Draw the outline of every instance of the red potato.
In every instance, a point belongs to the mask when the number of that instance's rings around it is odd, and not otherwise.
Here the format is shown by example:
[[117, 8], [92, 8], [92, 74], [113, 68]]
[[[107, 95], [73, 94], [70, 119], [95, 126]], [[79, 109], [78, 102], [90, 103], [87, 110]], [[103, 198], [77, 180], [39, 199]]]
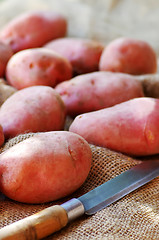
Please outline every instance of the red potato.
[[118, 103], [123, 102], [130, 99], [138, 97], [142, 97], [144, 96], [142, 87], [141, 83], [132, 76], [127, 74], [122, 73], [102, 72], [93, 72], [95, 73], [84, 74], [76, 77], [71, 80], [63, 82], [57, 85], [55, 89], [60, 95], [63, 100], [66, 107], [67, 113], [68, 115], [73, 116], [83, 113], [93, 111], [112, 106]]
[[62, 130], [64, 126], [66, 113], [64, 104], [61, 98], [57, 92], [53, 88], [46, 86], [32, 86], [34, 87], [29, 87], [18, 91], [12, 95], [1, 105], [0, 112], [0, 123], [3, 129], [4, 135], [6, 139], [11, 138], [17, 135], [22, 133], [33, 132], [42, 132], [56, 130]]
[[46, 44], [44, 47], [55, 51], [63, 56], [69, 60], [72, 65], [74, 73], [77, 74], [89, 73], [90, 72], [97, 71], [101, 54], [104, 48], [102, 44], [96, 41], [92, 40], [76, 38], [58, 38], [60, 39], [53, 40]]
[[146, 97], [136, 98], [116, 105], [112, 107], [92, 112], [93, 113], [87, 113], [77, 116], [71, 125], [69, 131], [79, 134], [83, 137], [90, 143], [101, 146], [130, 155], [143, 156], [147, 155], [158, 154], [159, 152], [159, 99], [150, 98]]
[[79, 188], [83, 184], [87, 177], [91, 167], [92, 157], [90, 146], [83, 138], [76, 134], [65, 131], [53, 131], [55, 132], [39, 133], [15, 145], [1, 154], [0, 157], [0, 189], [5, 195], [14, 200], [27, 203], [42, 203], [56, 200], [70, 194]]
[[33, 48], [31, 49], [23, 50], [13, 55], [8, 62], [6, 69], [6, 78], [9, 84], [19, 90], [28, 87], [38, 85], [42, 85], [49, 86], [53, 87], [59, 83], [66, 80], [71, 79], [72, 75], [72, 67], [68, 60], [54, 52], [47, 49], [41, 48]]
[[152, 73], [155, 73], [157, 70], [157, 56], [155, 52], [151, 46], [146, 42], [141, 40], [137, 40], [128, 38], [118, 38], [109, 43], [105, 48], [101, 56], [99, 64], [99, 70], [104, 71], [121, 72], [136, 75]]
[[63, 37], [66, 35], [67, 29], [67, 21], [65, 17], [59, 14], [49, 11], [36, 11], [32, 12], [29, 12], [23, 13], [12, 20], [6, 24], [0, 33], [0, 41], [2, 41], [5, 43], [9, 44], [14, 52], [29, 48], [40, 47], [49, 41], [56, 38]]
[[5, 75], [5, 71], [8, 60], [10, 59], [13, 54], [13, 52], [9, 45], [7, 45], [2, 42], [0, 42], [0, 77], [3, 77]]

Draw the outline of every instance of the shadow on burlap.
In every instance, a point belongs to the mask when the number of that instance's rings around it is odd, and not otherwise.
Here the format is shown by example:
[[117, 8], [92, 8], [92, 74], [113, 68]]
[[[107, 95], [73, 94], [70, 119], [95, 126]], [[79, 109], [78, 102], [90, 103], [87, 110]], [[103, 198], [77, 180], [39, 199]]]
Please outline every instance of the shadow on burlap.
[[[83, 216], [65, 227], [64, 229], [44, 239], [47, 240], [59, 239], [63, 240], [67, 239], [82, 240], [90, 239], [115, 240], [122, 240], [126, 239], [133, 240], [159, 240], [159, 177], [158, 177], [139, 189], [131, 193], [115, 203], [114, 203], [102, 210], [91, 216]], [[103, 148], [92, 145], [91, 146], [93, 157], [92, 167], [89, 176], [83, 186], [70, 196], [59, 201], [43, 204], [38, 204], [36, 205], [19, 203], [8, 199], [4, 195], [0, 194], [0, 228], [39, 211], [54, 204], [60, 204], [74, 197], [78, 197], [107, 181], [140, 162], [142, 159], [135, 159], [125, 155]], [[12, 139], [5, 143], [5, 144], [1, 151], [4, 151], [21, 141], [33, 135], [32, 133], [29, 134], [21, 135]], [[155, 156], [152, 158], [156, 158], [159, 156]]]

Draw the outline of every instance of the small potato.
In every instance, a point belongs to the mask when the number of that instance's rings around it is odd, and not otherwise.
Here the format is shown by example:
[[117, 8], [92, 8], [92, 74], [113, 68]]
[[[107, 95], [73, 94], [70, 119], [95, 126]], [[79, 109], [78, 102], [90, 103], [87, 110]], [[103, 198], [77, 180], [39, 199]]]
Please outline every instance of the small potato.
[[61, 98], [57, 92], [53, 88], [46, 86], [35, 86], [29, 87], [18, 91], [9, 97], [2, 105], [0, 109], [0, 123], [2, 126], [5, 138], [11, 138], [17, 135], [22, 133], [33, 132], [42, 132], [54, 130], [59, 130], [63, 129], [65, 120], [65, 107], [63, 102]]
[[118, 38], [109, 43], [105, 48], [101, 56], [99, 64], [99, 70], [104, 71], [121, 72], [136, 75], [152, 73], [155, 73], [157, 70], [157, 56], [152, 47], [146, 42], [141, 40], [137, 40], [128, 38]]
[[112, 106], [118, 103], [123, 102], [130, 99], [138, 97], [142, 97], [144, 96], [141, 83], [132, 76], [127, 74], [122, 73], [102, 72], [95, 72], [81, 75], [76, 77], [71, 80], [63, 82], [57, 85], [55, 89], [60, 95], [63, 100], [66, 107], [67, 113], [68, 115], [73, 116], [83, 113], [93, 111]]
[[150, 98], [146, 97], [132, 99], [109, 108], [107, 108], [89, 113], [87, 113], [77, 116], [71, 125], [69, 131], [79, 134], [83, 137], [90, 143], [101, 146], [109, 148], [113, 150], [121, 152], [126, 154], [139, 156], [150, 155], [159, 153], [159, 112], [159, 99]]
[[47, 49], [41, 48], [33, 48], [31, 49], [23, 50], [13, 55], [10, 59], [7, 65], [6, 70], [6, 78], [9, 84], [19, 90], [28, 87], [38, 85], [42, 85], [54, 87], [54, 86], [63, 81], [70, 79], [72, 76], [72, 67], [68, 60], [54, 52]]
[[50, 40], [60, 37], [64, 37], [66, 35], [67, 27], [67, 21], [64, 16], [61, 15], [53, 12], [47, 11], [33, 11], [29, 12], [23, 13], [22, 14], [16, 17], [12, 20], [6, 24], [0, 33], [0, 41], [2, 41], [5, 43], [9, 44], [14, 52], [29, 48], [40, 47]]
[[8, 197], [19, 202], [30, 203], [42, 203], [56, 200], [60, 198], [64, 197], [78, 189], [83, 184], [87, 177], [91, 167], [92, 157], [90, 146], [83, 138], [76, 134], [65, 131], [53, 131], [55, 132], [39, 133], [15, 145], [1, 154], [0, 157], [0, 190]]
[[2, 42], [0, 42], [0, 77], [3, 77], [5, 75], [5, 71], [7, 63], [10, 58], [13, 54], [13, 52], [9, 45], [7, 45]]
[[61, 38], [51, 41], [43, 46], [46, 48], [51, 49], [55, 51], [63, 56], [69, 60], [72, 65], [74, 73], [74, 74], [78, 75], [79, 74], [87, 73], [95, 71], [98, 71], [99, 60], [104, 47], [103, 46], [102, 44], [96, 41], [92, 40], [76, 38]]

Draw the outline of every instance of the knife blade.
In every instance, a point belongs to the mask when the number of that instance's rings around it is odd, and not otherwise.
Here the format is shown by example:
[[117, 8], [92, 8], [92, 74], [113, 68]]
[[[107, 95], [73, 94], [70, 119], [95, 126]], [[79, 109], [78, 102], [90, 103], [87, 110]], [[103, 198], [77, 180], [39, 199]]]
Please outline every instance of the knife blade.
[[94, 214], [104, 208], [120, 199], [126, 195], [142, 186], [155, 178], [159, 176], [159, 160], [149, 160], [141, 163], [124, 172], [112, 179], [99, 186], [78, 198], [74, 198], [62, 204], [49, 207], [35, 214], [18, 221], [0, 229], [0, 240], [34, 240], [41, 239], [59, 230], [67, 225], [68, 223], [85, 214], [89, 215]]

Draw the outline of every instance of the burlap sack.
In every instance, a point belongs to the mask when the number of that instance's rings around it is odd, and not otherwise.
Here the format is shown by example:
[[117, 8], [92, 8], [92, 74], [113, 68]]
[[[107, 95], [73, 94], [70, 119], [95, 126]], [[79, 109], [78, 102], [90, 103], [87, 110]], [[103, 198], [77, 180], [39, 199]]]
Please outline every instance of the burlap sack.
[[[83, 216], [68, 225], [62, 230], [46, 238], [48, 240], [59, 239], [63, 240], [67, 239], [82, 240], [88, 239], [117, 240], [155, 240], [159, 239], [159, 177], [158, 177], [139, 189], [133, 192], [102, 210], [91, 216]], [[64, 199], [58, 201], [45, 204], [39, 204], [35, 205], [19, 203], [11, 200], [0, 194], [0, 228], [39, 211], [49, 206], [56, 204], [60, 204], [74, 197], [78, 197], [87, 192], [118, 175], [138, 163], [142, 160], [146, 160], [146, 158], [142, 159], [135, 159], [117, 152], [111, 151], [105, 148], [90, 145], [92, 150], [93, 158], [92, 168], [86, 181], [80, 189], [70, 196]], [[33, 135], [32, 133], [29, 134], [21, 135], [8, 141], [1, 150], [1, 152], [6, 150], [15, 144]], [[153, 159], [158, 158], [158, 155], [151, 158]]]
[[64, 0], [29, 0], [25, 1], [17, 0], [0, 0], [0, 30], [7, 23], [17, 15], [26, 11], [33, 10], [50, 10], [58, 12], [65, 15], [68, 20], [68, 36], [75, 37], [89, 38], [91, 39], [98, 40], [105, 44], [118, 37], [125, 36], [144, 40], [151, 44], [151, 45], [155, 50], [158, 55], [159, 53], [159, 36], [158, 32], [159, 14], [159, 1], [155, 0], [140, 0], [136, 1], [130, 0]]

